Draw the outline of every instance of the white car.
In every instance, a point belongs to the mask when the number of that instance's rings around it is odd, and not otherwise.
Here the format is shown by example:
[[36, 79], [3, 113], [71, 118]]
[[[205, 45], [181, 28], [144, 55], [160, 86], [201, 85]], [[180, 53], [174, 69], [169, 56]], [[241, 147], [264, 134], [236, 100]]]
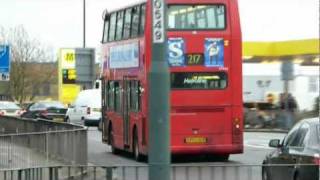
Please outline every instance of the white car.
[[70, 105], [67, 111], [66, 116], [66, 121], [75, 124], [79, 124], [89, 126], [98, 126], [101, 120], [101, 90], [97, 89], [87, 89], [89, 90], [84, 90], [79, 93], [74, 103], [75, 104]]
[[0, 116], [12, 116], [17, 117], [21, 116], [21, 113], [22, 115], [24, 111], [16, 104], [14, 102], [6, 101], [0, 101]]

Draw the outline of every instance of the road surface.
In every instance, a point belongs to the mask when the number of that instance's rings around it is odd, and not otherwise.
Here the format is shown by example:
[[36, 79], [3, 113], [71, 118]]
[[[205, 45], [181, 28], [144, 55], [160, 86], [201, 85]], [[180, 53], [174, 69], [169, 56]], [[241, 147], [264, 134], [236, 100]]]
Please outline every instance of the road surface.
[[[230, 180], [234, 179], [241, 180], [260, 180], [261, 168], [260, 166], [250, 166], [253, 165], [259, 165], [262, 161], [267, 153], [269, 153], [273, 149], [267, 146], [270, 139], [281, 139], [286, 135], [281, 133], [246, 132], [244, 135], [244, 154], [231, 155], [228, 162], [211, 162], [207, 160], [205, 156], [179, 157], [175, 157], [172, 164], [179, 167], [174, 168], [175, 177], [173, 179], [179, 180], [186, 179], [223, 179]], [[101, 142], [101, 133], [96, 128], [90, 127], [88, 130], [88, 160], [91, 165], [108, 166], [146, 166], [147, 162], [136, 162], [129, 153], [122, 153], [119, 155], [113, 155], [110, 150], [109, 146]], [[127, 168], [124, 171], [122, 168], [115, 170], [115, 179], [147, 179], [147, 168], [142, 167], [138, 169], [132, 168]], [[201, 168], [197, 168], [197, 166], [201, 166]], [[137, 171], [139, 177], [137, 178]], [[188, 165], [188, 168], [184, 167]]]

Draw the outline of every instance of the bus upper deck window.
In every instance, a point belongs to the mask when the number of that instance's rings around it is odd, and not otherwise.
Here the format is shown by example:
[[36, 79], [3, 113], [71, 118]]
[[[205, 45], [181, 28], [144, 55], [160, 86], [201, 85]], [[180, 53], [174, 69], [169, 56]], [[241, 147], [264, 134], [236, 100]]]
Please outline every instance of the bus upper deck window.
[[129, 38], [130, 36], [131, 25], [132, 9], [130, 8], [131, 9], [126, 9], [125, 14], [124, 28], [123, 37], [125, 39]]
[[145, 11], [146, 9], [145, 4], [143, 5], [141, 5], [141, 10], [140, 23], [139, 34], [141, 34], [139, 35], [144, 34], [145, 22]]
[[131, 31], [131, 35], [132, 37], [136, 37], [138, 36], [139, 26], [139, 22], [140, 10], [139, 6], [137, 6], [133, 8], [132, 13], [132, 20]]
[[124, 15], [123, 17], [124, 12], [122, 11], [121, 11], [117, 13], [117, 23], [116, 36], [116, 40], [121, 40], [122, 38], [123, 29], [123, 25], [124, 17], [123, 19]]
[[104, 27], [103, 38], [102, 42], [104, 43], [108, 41], [108, 37], [109, 27], [109, 21], [107, 18], [105, 21]]
[[191, 30], [198, 29], [196, 30], [217, 29], [225, 29], [225, 5], [192, 5], [194, 6], [189, 5], [168, 5], [168, 29], [185, 30]]
[[108, 39], [109, 41], [113, 41], [115, 39], [115, 35], [116, 27], [115, 29], [116, 21], [116, 13], [112, 13], [110, 19], [110, 23], [109, 34]]

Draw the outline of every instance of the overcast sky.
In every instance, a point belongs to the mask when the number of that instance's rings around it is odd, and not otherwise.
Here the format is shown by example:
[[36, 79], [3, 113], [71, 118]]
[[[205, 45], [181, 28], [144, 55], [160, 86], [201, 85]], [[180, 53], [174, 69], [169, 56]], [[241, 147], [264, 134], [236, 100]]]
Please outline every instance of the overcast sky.
[[[0, 25], [6, 28], [19, 25], [23, 25], [31, 36], [38, 39], [44, 43], [55, 48], [66, 47], [82, 47], [83, 0], [0, 0]], [[244, 41], [276, 41], [302, 39], [315, 38], [319, 38], [319, 0], [239, 0], [242, 30]], [[87, 47], [99, 47], [102, 34], [102, 13], [104, 9], [115, 9], [137, 0], [86, 0], [87, 4]]]

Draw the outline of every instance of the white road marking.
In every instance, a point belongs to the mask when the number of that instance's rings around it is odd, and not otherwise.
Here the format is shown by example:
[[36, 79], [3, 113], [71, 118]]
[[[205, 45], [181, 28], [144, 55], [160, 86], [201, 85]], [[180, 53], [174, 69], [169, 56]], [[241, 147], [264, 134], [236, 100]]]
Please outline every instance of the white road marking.
[[245, 140], [244, 142], [244, 146], [249, 147], [261, 149], [275, 149], [268, 146], [269, 140]]

